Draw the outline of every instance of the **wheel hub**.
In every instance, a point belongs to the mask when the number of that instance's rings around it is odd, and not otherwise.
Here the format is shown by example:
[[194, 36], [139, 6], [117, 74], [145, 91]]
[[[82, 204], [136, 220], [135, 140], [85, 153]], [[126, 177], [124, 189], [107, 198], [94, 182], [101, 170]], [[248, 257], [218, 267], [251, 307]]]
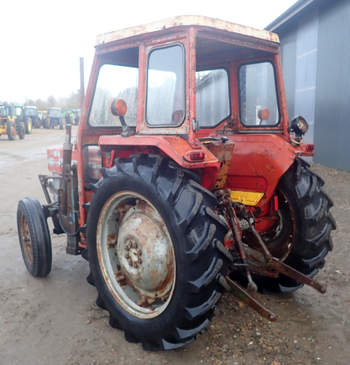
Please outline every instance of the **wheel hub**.
[[131, 314], [141, 318], [152, 318], [160, 314], [169, 304], [175, 286], [176, 270], [176, 263], [174, 249], [166, 224], [156, 208], [146, 199], [137, 193], [125, 191], [117, 193], [107, 201], [101, 213], [98, 225], [97, 242], [97, 249], [102, 272], [112, 294], [122, 307]]
[[125, 274], [130, 283], [138, 292], [151, 298], [161, 297], [169, 291], [171, 284], [169, 277], [173, 269], [173, 263], [171, 259], [171, 244], [167, 235], [163, 229], [161, 220], [157, 212], [148, 206], [138, 204], [126, 213], [120, 225], [117, 242], [116, 249], [117, 254], [120, 260], [121, 271]]

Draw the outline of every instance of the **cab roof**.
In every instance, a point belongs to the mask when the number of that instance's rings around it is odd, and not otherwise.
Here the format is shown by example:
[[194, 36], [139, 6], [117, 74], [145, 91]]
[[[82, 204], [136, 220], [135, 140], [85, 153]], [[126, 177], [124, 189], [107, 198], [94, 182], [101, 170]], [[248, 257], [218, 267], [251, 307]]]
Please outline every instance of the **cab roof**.
[[234, 34], [237, 34], [278, 44], [279, 42], [279, 38], [277, 34], [265, 30], [261, 30], [246, 26], [241, 25], [218, 19], [202, 16], [197, 16], [187, 15], [185, 16], [178, 16], [146, 24], [123, 29], [103, 34], [98, 36], [96, 44], [98, 46], [112, 42], [132, 37], [136, 37], [155, 32], [167, 30], [176, 30], [176, 28], [187, 27], [191, 26], [200, 29], [209, 29], [223, 31]]

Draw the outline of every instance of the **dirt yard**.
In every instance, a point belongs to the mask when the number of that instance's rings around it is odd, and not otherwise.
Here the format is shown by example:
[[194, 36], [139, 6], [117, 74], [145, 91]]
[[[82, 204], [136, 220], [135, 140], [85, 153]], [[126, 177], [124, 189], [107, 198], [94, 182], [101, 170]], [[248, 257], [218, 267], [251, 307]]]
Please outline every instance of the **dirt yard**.
[[45, 147], [63, 143], [63, 131], [35, 130], [23, 141], [9, 141], [3, 136], [0, 140], [0, 190], [2, 197], [0, 207], [0, 241], [1, 245], [0, 266], [0, 365], [47, 365], [152, 364], [266, 364], [273, 365], [296, 364], [350, 364], [350, 278], [349, 274], [350, 252], [349, 238], [350, 234], [350, 174], [316, 165], [312, 167], [326, 182], [325, 188], [334, 202], [333, 213], [339, 227], [333, 235], [335, 249], [328, 255], [326, 266], [317, 277], [328, 284], [328, 292], [323, 296], [306, 286], [293, 295], [259, 296], [265, 304], [280, 317], [277, 322], [269, 323], [247, 307], [240, 308], [233, 297], [226, 295], [218, 306], [215, 317], [207, 331], [185, 349], [169, 352], [144, 352], [140, 345], [127, 343], [122, 332], [109, 327], [107, 313], [95, 306], [96, 293], [94, 288], [87, 284], [88, 265], [83, 258], [65, 255], [65, 237], [53, 236], [53, 268], [48, 278], [39, 280], [30, 276], [24, 267], [18, 242], [16, 224], [16, 209], [18, 200], [26, 196], [35, 197], [44, 202], [37, 174], [47, 172]]

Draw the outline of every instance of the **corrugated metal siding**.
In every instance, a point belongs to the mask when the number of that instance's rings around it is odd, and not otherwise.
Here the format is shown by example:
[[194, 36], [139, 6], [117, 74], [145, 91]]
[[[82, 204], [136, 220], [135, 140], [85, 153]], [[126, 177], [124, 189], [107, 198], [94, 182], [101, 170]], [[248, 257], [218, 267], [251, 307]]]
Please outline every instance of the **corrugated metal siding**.
[[315, 131], [315, 161], [319, 162], [328, 166], [342, 169], [350, 171], [350, 145], [349, 141], [350, 135], [350, 1], [334, 1], [325, 3], [320, 7], [319, 26], [318, 59], [317, 89], [316, 96], [316, 113], [317, 127]]
[[275, 31], [280, 34], [282, 62], [290, 120], [297, 115], [302, 115], [309, 121], [310, 129], [304, 141], [315, 143], [315, 154], [314, 161], [325, 165], [350, 171], [350, 40], [350, 0], [319, 0], [310, 7]]
[[304, 116], [308, 122], [310, 127], [304, 139], [308, 143], [312, 143], [314, 139], [315, 111], [316, 85], [317, 63], [318, 25], [318, 15], [317, 8], [299, 18], [289, 30], [284, 33], [280, 34], [282, 62], [285, 83], [289, 117], [291, 119], [298, 115]]
[[318, 25], [318, 15], [316, 10], [299, 19], [296, 38], [296, 67], [295, 90], [295, 94], [294, 115], [302, 115], [309, 122], [309, 130], [303, 140], [308, 143], [312, 143], [314, 139], [315, 111], [316, 87], [317, 57]]

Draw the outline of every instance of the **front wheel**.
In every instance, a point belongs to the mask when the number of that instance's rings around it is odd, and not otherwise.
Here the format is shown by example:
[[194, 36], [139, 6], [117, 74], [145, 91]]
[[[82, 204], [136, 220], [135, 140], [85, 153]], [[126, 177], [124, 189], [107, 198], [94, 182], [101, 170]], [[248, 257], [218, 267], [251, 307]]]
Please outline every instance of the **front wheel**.
[[99, 294], [98, 304], [110, 312], [110, 325], [124, 330], [126, 339], [132, 342], [141, 342], [144, 348], [150, 350], [164, 350], [178, 348], [192, 341], [196, 335], [207, 327], [213, 312], [222, 292], [218, 280], [226, 266], [224, 262], [225, 258], [216, 247], [223, 239], [228, 227], [212, 212], [216, 202], [215, 197], [187, 176], [184, 171], [167, 160], [157, 156], [138, 155], [129, 160], [117, 160], [116, 166], [104, 171], [104, 176], [96, 185], [96, 191], [92, 199], [87, 222], [88, 255], [92, 276]]
[[[330, 211], [333, 204], [327, 194], [322, 190], [323, 180], [309, 169], [307, 163], [298, 159], [282, 178], [277, 189], [277, 194], [279, 201], [279, 223], [270, 238], [264, 237], [266, 243], [273, 255], [279, 258], [292, 267], [306, 275], [312, 278], [324, 265], [326, 256], [333, 246], [330, 232], [336, 228], [335, 221]], [[276, 279], [257, 276], [256, 281], [261, 291], [274, 292], [293, 292], [304, 285], [282, 274]]]
[[43, 210], [40, 204], [36, 199], [29, 198], [25, 198], [19, 201], [17, 209], [17, 224], [19, 240], [23, 258], [26, 267], [30, 274], [35, 277], [45, 277], [51, 272], [52, 258], [51, 240], [47, 223]]

